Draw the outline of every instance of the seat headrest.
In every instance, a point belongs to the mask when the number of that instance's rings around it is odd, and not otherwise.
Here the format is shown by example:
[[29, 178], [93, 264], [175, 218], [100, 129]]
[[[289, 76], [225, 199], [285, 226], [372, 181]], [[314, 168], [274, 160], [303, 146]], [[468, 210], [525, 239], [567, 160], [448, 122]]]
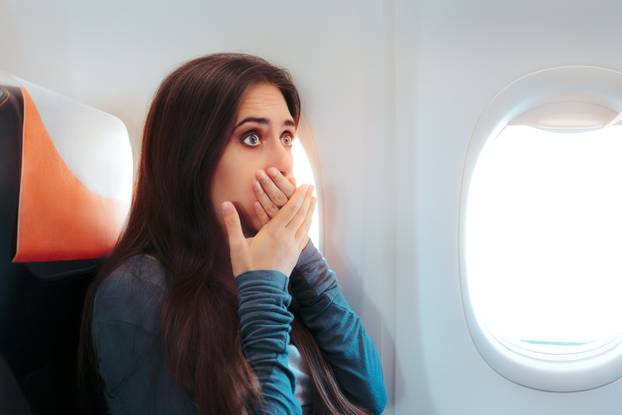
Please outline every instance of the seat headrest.
[[[0, 73], [0, 117], [13, 117], [20, 127], [11, 134], [21, 134], [21, 168], [19, 180], [19, 200], [15, 255], [12, 262], [36, 262], [89, 259], [105, 256], [113, 247], [125, 224], [131, 200], [133, 177], [132, 153], [127, 129], [121, 120], [112, 115], [77, 102], [67, 97], [6, 73]], [[0, 154], [0, 163], [7, 157], [18, 157], [18, 154]]]

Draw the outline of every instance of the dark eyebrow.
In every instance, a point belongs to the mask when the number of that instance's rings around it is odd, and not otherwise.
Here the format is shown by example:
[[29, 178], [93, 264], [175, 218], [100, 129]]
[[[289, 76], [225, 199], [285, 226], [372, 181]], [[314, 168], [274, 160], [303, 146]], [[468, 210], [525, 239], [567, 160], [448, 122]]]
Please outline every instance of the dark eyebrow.
[[[236, 129], [241, 125], [247, 122], [254, 122], [268, 125], [269, 123], [268, 119], [267, 118], [259, 117], [246, 117], [235, 126], [234, 129]], [[295, 127], [294, 121], [290, 119], [286, 119], [283, 124], [284, 126], [288, 126]]]

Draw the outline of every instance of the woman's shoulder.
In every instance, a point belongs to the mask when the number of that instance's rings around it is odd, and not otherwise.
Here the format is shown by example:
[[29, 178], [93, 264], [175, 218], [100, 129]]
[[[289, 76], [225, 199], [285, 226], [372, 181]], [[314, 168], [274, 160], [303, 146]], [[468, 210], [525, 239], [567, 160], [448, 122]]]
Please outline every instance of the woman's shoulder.
[[161, 264], [155, 257], [145, 254], [140, 254], [128, 258], [103, 279], [97, 288], [93, 305], [93, 323], [125, 323], [137, 325], [147, 331], [155, 333], [159, 332], [159, 316], [160, 306], [165, 288], [165, 272]]
[[138, 254], [127, 259], [115, 268], [100, 284], [98, 288], [98, 292], [117, 291], [132, 286], [138, 286], [146, 288], [151, 287], [158, 291], [163, 291], [165, 287], [165, 273], [163, 268], [159, 261], [153, 256], [146, 254]]

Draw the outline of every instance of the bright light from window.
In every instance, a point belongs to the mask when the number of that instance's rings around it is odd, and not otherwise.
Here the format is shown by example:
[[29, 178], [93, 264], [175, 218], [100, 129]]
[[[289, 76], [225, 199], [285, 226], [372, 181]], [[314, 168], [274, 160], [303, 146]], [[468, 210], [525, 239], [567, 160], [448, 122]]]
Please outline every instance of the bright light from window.
[[582, 133], [553, 133], [526, 126], [508, 126], [483, 152], [474, 169], [468, 195], [465, 235], [465, 259], [469, 293], [477, 319], [496, 337], [524, 349], [554, 355], [570, 354], [594, 349], [615, 339], [622, 331], [622, 129], [618, 126]]
[[[304, 183], [311, 184], [315, 187], [314, 194], [317, 198], [319, 193], [310, 163], [305, 151], [298, 137], [294, 140], [292, 150], [293, 154], [294, 174], [298, 186]], [[319, 233], [319, 200], [316, 200], [315, 210], [313, 215], [311, 227], [309, 232], [309, 236], [315, 246], [321, 251]]]

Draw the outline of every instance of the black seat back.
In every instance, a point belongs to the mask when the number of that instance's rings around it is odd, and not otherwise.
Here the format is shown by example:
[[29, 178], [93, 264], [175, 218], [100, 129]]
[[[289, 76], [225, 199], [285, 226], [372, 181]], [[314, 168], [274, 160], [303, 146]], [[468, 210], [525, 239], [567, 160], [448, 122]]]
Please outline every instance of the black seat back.
[[[15, 255], [20, 185], [20, 174], [22, 155], [23, 98], [19, 88], [14, 86], [0, 85], [0, 355], [3, 359], [0, 366], [0, 414], [26, 413], [30, 410], [36, 414], [75, 414], [75, 367], [83, 298], [87, 287], [101, 263], [101, 259], [20, 263], [11, 262]], [[19, 398], [20, 389], [26, 399]], [[24, 404], [24, 400], [28, 401], [30, 408]], [[58, 238], [62, 241], [63, 235], [59, 234]]]

